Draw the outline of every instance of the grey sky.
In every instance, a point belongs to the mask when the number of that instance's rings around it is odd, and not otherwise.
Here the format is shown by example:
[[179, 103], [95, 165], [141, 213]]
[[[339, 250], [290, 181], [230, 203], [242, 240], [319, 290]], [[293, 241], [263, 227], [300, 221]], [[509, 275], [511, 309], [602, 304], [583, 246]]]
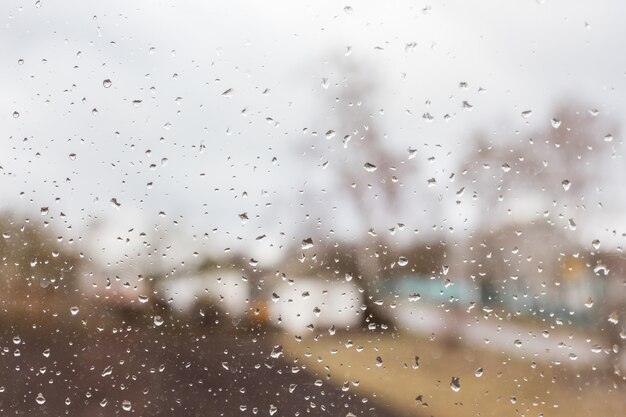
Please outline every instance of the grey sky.
[[[103, 259], [115, 261], [136, 250], [138, 232], [151, 230], [156, 223], [176, 237], [172, 257], [182, 259], [197, 251], [243, 248], [271, 260], [277, 256], [274, 247], [304, 238], [307, 207], [299, 208], [303, 190], [318, 199], [332, 198], [339, 208], [325, 220], [325, 227], [350, 236], [358, 225], [351, 221], [351, 208], [332, 192], [334, 178], [315, 161], [299, 156], [312, 130], [322, 133], [338, 127], [328, 103], [341, 94], [343, 76], [332, 63], [336, 59], [349, 61], [376, 76], [377, 92], [366, 100], [373, 112], [372, 123], [388, 136], [389, 145], [402, 157], [410, 146], [418, 149], [420, 170], [408, 183], [404, 221], [408, 230], [426, 230], [443, 218], [461, 230], [473, 211], [465, 205], [460, 213], [453, 201], [457, 185], [444, 182], [465, 154], [464, 145], [476, 129], [497, 133], [493, 139], [523, 136], [549, 122], [554, 104], [571, 96], [619, 120], [626, 107], [626, 60], [622, 19], [626, 8], [619, 2], [528, 1], [512, 3], [494, 1], [472, 2], [261, 2], [51, 2], [43, 0], [37, 8], [34, 2], [7, 1], [0, 5], [4, 21], [0, 43], [0, 120], [2, 124], [1, 172], [2, 208], [36, 212], [49, 205], [52, 226], [62, 231], [70, 223], [69, 236], [81, 236], [95, 216], [104, 222], [93, 248], [107, 247]], [[578, 216], [589, 216], [581, 236], [611, 237], [603, 229], [619, 228], [625, 221], [590, 210]], [[619, 182], [601, 184], [604, 213], [620, 213]], [[622, 138], [615, 138], [617, 158], [598, 170], [622, 165]], [[410, 206], [419, 205], [427, 209], [437, 207], [439, 218], [421, 214]], [[243, 225], [237, 214], [249, 212], [250, 221]], [[438, 186], [427, 188], [426, 179], [436, 177]], [[421, 117], [426, 111], [435, 118], [430, 124]], [[534, 112], [528, 120], [519, 116], [525, 109]], [[472, 104], [472, 111], [462, 110], [464, 100]], [[115, 240], [129, 235], [131, 244]], [[436, 156], [434, 164], [424, 162], [428, 156]], [[102, 86], [105, 79], [113, 81], [109, 89]], [[459, 89], [459, 82], [467, 82], [468, 89]], [[113, 198], [122, 205], [117, 208], [109, 201]]]

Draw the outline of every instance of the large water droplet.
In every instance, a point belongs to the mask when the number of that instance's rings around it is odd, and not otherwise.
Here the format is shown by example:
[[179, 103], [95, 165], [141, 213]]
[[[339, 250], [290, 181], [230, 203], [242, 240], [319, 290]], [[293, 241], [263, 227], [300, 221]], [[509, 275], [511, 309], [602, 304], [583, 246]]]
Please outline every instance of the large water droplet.
[[460, 386], [460, 381], [458, 377], [452, 377], [451, 379], [450, 386], [453, 391], [456, 392], [460, 391], [461, 385]]
[[368, 162], [367, 161], [364, 165], [364, 169], [368, 172], [373, 172], [377, 170], [377, 169], [376, 165], [372, 164]]
[[562, 186], [565, 191], [567, 191], [569, 190], [571, 186], [571, 182], [567, 179], [564, 179], [561, 183]]

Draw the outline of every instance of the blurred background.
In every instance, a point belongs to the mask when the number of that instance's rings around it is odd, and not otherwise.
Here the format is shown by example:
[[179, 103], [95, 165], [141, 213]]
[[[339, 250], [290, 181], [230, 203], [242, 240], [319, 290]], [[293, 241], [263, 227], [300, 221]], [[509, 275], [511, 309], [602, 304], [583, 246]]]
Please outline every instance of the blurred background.
[[2, 415], [164, 415], [501, 416], [622, 416], [624, 411], [626, 281], [623, 113], [626, 109], [626, 61], [622, 18], [626, 9], [620, 2], [533, 0], [507, 5], [500, 2], [273, 2], [50, 2], [4, 1], [0, 42], [0, 120], [2, 131], [0, 150], [0, 410]]

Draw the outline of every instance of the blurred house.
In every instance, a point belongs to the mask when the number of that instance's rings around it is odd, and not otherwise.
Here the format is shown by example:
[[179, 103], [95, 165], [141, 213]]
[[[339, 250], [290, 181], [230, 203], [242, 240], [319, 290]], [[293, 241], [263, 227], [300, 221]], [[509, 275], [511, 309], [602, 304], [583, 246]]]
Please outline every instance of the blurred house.
[[242, 318], [248, 313], [251, 290], [249, 282], [235, 271], [213, 271], [173, 278], [158, 283], [156, 289], [160, 296], [172, 309], [175, 313], [185, 315], [195, 314], [194, 307], [203, 308], [214, 308], [233, 318]]
[[270, 323], [278, 326], [292, 333], [304, 335], [312, 331], [319, 331], [331, 328], [340, 329], [349, 329], [359, 325], [361, 321], [363, 298], [362, 294], [354, 283], [336, 279], [301, 277], [289, 281], [281, 282], [275, 286], [268, 302], [268, 314]]

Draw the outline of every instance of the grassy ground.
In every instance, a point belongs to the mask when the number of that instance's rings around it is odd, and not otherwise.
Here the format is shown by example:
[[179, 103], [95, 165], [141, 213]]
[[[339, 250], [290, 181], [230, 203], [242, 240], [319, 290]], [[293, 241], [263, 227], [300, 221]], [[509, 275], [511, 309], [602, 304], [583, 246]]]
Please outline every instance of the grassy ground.
[[[327, 334], [317, 339], [305, 339], [299, 342], [292, 336], [278, 335], [275, 343], [281, 344], [288, 359], [305, 365], [322, 379], [339, 386], [349, 383], [349, 390], [372, 397], [406, 415], [449, 417], [456, 416], [543, 416], [547, 417], [576, 416], [626, 416], [626, 386], [617, 376], [591, 370], [576, 373], [561, 366], [533, 364], [531, 360], [514, 359], [480, 349], [447, 346], [438, 340], [426, 340], [410, 334], [400, 335], [377, 335], [373, 333]], [[459, 378], [460, 390], [451, 389], [452, 377]], [[419, 368], [415, 369], [415, 356], [419, 356]], [[483, 371], [480, 377], [476, 372], [480, 367]], [[376, 361], [379, 356], [383, 364]]]

